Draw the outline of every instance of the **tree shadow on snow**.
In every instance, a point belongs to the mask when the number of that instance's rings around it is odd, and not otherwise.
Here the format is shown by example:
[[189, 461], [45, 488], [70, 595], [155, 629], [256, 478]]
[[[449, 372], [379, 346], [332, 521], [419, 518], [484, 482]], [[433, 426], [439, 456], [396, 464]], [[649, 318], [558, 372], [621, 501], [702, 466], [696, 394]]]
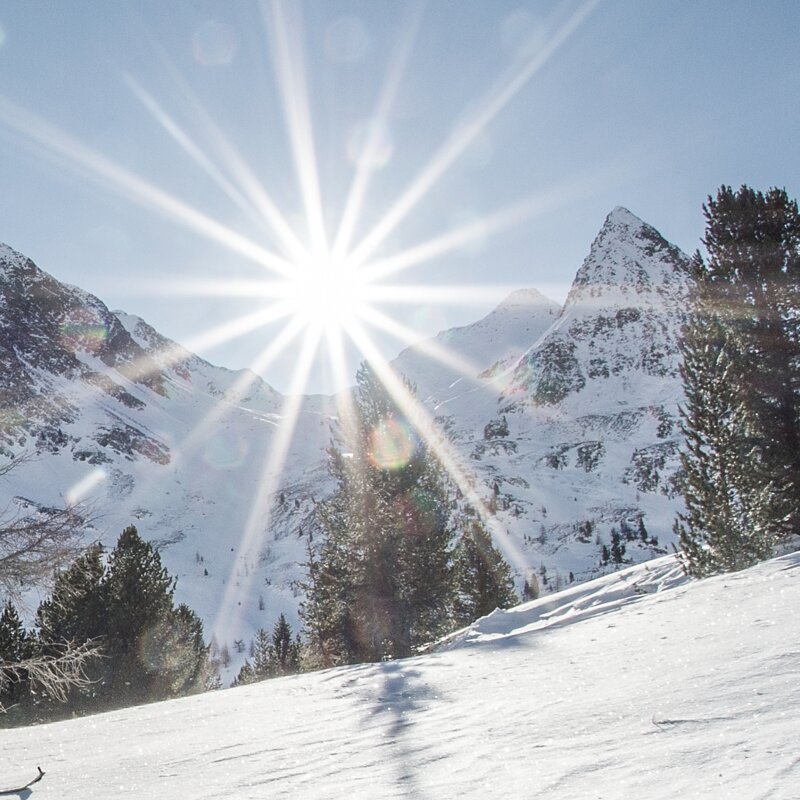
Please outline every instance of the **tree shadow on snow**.
[[427, 701], [435, 698], [431, 688], [422, 681], [421, 674], [409, 661], [393, 661], [378, 665], [382, 680], [375, 696], [375, 703], [369, 711], [370, 725], [375, 725], [376, 719], [385, 718], [385, 729], [381, 743], [390, 752], [386, 759], [395, 761], [398, 784], [407, 786], [410, 797], [423, 797], [417, 785], [416, 770], [420, 757], [428, 748], [422, 744], [414, 744], [412, 733], [415, 715], [423, 710]]

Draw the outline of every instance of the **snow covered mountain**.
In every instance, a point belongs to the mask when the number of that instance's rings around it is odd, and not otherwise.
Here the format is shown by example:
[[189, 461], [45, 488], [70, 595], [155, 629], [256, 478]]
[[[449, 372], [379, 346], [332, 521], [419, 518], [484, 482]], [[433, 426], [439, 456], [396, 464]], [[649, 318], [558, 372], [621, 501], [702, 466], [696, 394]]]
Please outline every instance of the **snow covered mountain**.
[[[297, 605], [295, 585], [304, 544], [286, 539], [287, 525], [276, 531], [270, 526], [271, 501], [255, 502], [265, 487], [288, 477], [297, 490], [306, 483], [321, 492], [326, 484], [325, 451], [330, 439], [331, 399], [303, 397], [285, 464], [273, 463], [269, 458], [286, 427], [285, 399], [248, 370], [234, 372], [211, 365], [164, 338], [139, 318], [109, 311], [99, 299], [59, 282], [6, 246], [0, 252], [0, 394], [4, 411], [0, 424], [3, 455], [26, 453], [30, 458], [0, 483], [0, 503], [12, 513], [25, 509], [85, 503], [93, 525], [89, 535], [112, 547], [124, 526], [135, 523], [145, 537], [159, 544], [166, 565], [179, 579], [179, 597], [199, 612], [209, 628], [222, 630], [232, 639], [248, 638], [257, 627], [270, 624], [282, 610], [292, 615]], [[301, 517], [313, 503], [311, 490], [286, 503], [286, 518]]]
[[445, 649], [407, 660], [339, 668], [46, 725], [0, 730], [0, 791], [20, 787], [36, 776], [37, 764], [47, 773], [34, 787], [14, 794], [91, 800], [162, 797], [193, 798], [435, 798], [539, 797], [671, 800], [690, 797], [789, 800], [798, 796], [797, 721], [800, 716], [800, 617], [800, 554], [794, 553], [741, 572], [688, 583], [669, 556], [485, 618], [450, 640]]
[[457, 444], [481, 479], [484, 502], [495, 512], [499, 528], [508, 532], [517, 563], [537, 572], [547, 588], [557, 588], [570, 579], [583, 580], [620, 564], [651, 558], [665, 552], [673, 538], [671, 527], [679, 501], [676, 485], [680, 436], [677, 424], [681, 392], [678, 339], [685, 316], [691, 279], [688, 258], [630, 212], [618, 207], [608, 216], [574, 282], [563, 309], [543, 335], [508, 370], [492, 369], [438, 406], [435, 413], [448, 419]]
[[[96, 516], [92, 535], [111, 546], [124, 525], [134, 522], [144, 536], [159, 543], [166, 566], [178, 577], [178, 598], [197, 610], [222, 644], [249, 640], [256, 628], [270, 626], [282, 611], [295, 623], [306, 550], [313, 531], [316, 502], [330, 491], [325, 451], [336, 425], [334, 397], [284, 398], [249, 371], [232, 372], [208, 363], [166, 339], [138, 317], [108, 310], [98, 298], [58, 282], [9, 247], [0, 248], [0, 398], [0, 442], [5, 456], [25, 451], [36, 456], [0, 482], [0, 501], [27, 508], [87, 501]], [[417, 385], [417, 395], [447, 429], [457, 458], [493, 517], [520, 584], [535, 574], [550, 592], [572, 579], [580, 581], [665, 552], [677, 503], [674, 480], [678, 464], [677, 405], [681, 400], [677, 343], [690, 281], [687, 258], [633, 214], [619, 207], [609, 215], [578, 274], [563, 310], [530, 288], [513, 293], [482, 321], [444, 332], [401, 353], [392, 365]], [[297, 405], [298, 423], [291, 426], [292, 403]]]

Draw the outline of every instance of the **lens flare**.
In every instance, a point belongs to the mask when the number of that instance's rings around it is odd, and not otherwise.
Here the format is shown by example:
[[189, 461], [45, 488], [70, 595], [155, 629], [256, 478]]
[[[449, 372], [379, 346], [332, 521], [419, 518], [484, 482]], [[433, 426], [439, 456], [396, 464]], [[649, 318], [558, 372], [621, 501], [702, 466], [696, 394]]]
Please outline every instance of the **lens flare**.
[[86, 499], [91, 493], [96, 488], [106, 481], [108, 476], [105, 470], [101, 468], [98, 468], [93, 470], [83, 478], [72, 486], [65, 494], [65, 500], [69, 506], [74, 506]]
[[80, 352], [97, 353], [104, 345], [108, 336], [108, 331], [105, 325], [101, 323], [69, 322], [61, 326], [60, 340], [64, 349], [74, 352]]
[[398, 497], [394, 503], [394, 510], [400, 517], [403, 522], [403, 529], [408, 537], [423, 538], [436, 533], [444, 521], [445, 509], [441, 508], [437, 498], [430, 491], [417, 487]]
[[386, 418], [373, 430], [370, 439], [370, 457], [373, 464], [382, 469], [389, 470], [398, 470], [408, 464], [417, 449], [418, 443], [417, 436], [407, 424], [391, 418]]

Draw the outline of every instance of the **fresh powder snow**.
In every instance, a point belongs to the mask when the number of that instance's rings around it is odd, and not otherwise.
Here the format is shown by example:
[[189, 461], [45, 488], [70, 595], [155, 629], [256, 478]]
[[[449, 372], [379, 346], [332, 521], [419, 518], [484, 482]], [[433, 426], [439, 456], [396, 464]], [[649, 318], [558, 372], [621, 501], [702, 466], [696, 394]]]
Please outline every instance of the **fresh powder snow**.
[[47, 775], [20, 797], [96, 800], [112, 798], [349, 798], [648, 798], [721, 798], [787, 800], [800, 796], [800, 755], [796, 730], [800, 712], [800, 554], [795, 552], [738, 573], [688, 582], [672, 556], [651, 561], [485, 618], [448, 639], [432, 652], [407, 660], [334, 669], [48, 725], [0, 731], [0, 789], [25, 785], [41, 766]]

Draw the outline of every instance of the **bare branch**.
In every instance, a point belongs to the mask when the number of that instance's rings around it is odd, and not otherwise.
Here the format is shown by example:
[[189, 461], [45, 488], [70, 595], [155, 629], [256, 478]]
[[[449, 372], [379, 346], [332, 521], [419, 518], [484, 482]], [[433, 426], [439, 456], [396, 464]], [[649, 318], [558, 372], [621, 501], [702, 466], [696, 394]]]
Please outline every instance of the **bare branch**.
[[[19, 499], [17, 507], [13, 512], [10, 507], [0, 514], [0, 593], [18, 601], [25, 588], [33, 584], [40, 584], [51, 577], [55, 569], [77, 556], [82, 548], [84, 532], [92, 516], [85, 507], [47, 508]], [[23, 454], [0, 466], [0, 478], [6, 478], [15, 469], [31, 460], [31, 456]]]
[[[87, 674], [87, 666], [92, 659], [100, 657], [100, 648], [97, 643], [91, 641], [78, 646], [69, 643], [64, 645], [62, 652], [56, 655], [38, 655], [13, 663], [0, 660], [0, 689], [8, 683], [29, 680], [34, 688], [59, 702], [66, 702], [72, 689], [86, 688], [94, 682]], [[0, 713], [7, 710], [0, 704]]]

